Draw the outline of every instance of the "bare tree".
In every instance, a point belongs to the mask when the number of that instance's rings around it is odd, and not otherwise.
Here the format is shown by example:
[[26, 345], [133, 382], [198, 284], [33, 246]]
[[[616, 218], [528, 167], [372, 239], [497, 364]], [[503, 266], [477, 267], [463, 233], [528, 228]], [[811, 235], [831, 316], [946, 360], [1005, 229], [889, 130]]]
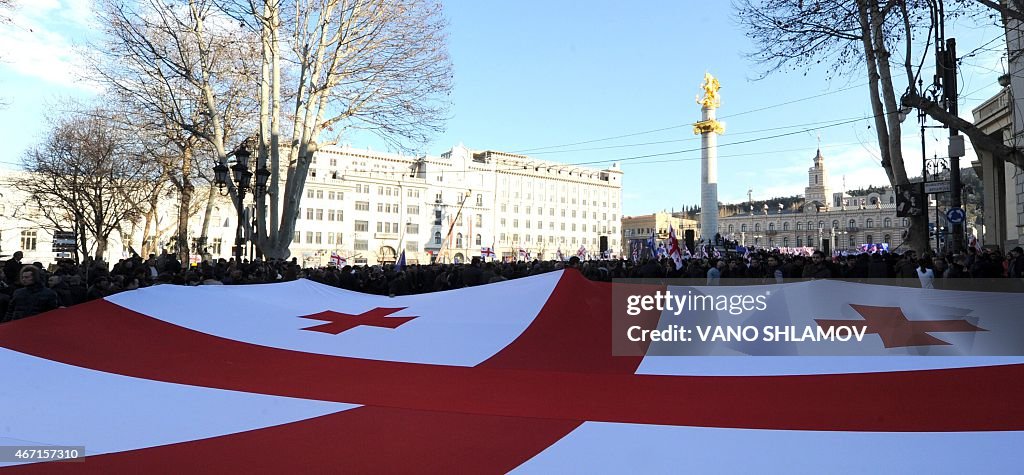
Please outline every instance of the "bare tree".
[[[119, 0], [107, 0], [104, 9], [112, 56], [122, 62], [140, 62], [147, 73], [121, 86], [129, 93], [159, 86], [161, 96], [174, 98], [172, 115], [160, 108], [153, 115], [209, 143], [218, 162], [225, 163], [244, 132], [232, 137], [232, 132], [246, 130], [250, 115], [232, 113], [231, 104], [259, 104], [257, 167], [268, 165], [272, 174], [266, 195], [257, 196], [257, 246], [269, 257], [286, 258], [312, 156], [325, 133], [335, 133], [334, 140], [354, 127], [372, 130], [398, 148], [411, 149], [426, 142], [435, 133], [443, 129], [451, 83], [451, 69], [440, 5], [431, 0], [189, 0], [186, 4], [147, 0], [138, 9]], [[233, 183], [226, 183], [237, 210], [243, 207]], [[107, 82], [121, 77], [107, 73]], [[180, 104], [188, 102], [190, 111]]]
[[78, 234], [82, 251], [89, 249], [89, 237], [95, 245], [95, 258], [103, 259], [111, 233], [141, 216], [140, 204], [144, 202], [152, 185], [151, 167], [141, 166], [131, 140], [105, 118], [110, 115], [104, 111], [93, 110], [83, 114], [72, 113], [54, 122], [49, 134], [40, 145], [28, 151], [23, 160], [23, 168], [31, 174], [26, 179], [16, 180], [9, 185], [28, 194], [32, 200], [59, 229], [73, 228]]
[[[848, 2], [782, 0], [755, 4], [750, 0], [740, 0], [737, 4], [740, 20], [757, 49], [750, 56], [765, 68], [766, 74], [787, 70], [807, 70], [823, 62], [830, 64], [834, 75], [861, 69], [867, 75], [875, 133], [881, 156], [881, 162], [891, 186], [908, 185], [909, 180], [902, 154], [900, 114], [902, 105], [898, 99], [894, 82], [899, 80], [894, 74], [898, 67], [891, 63], [894, 52], [903, 54], [904, 86], [912, 95], [916, 79], [911, 62], [914, 31], [927, 30], [930, 24], [924, 20], [930, 18], [925, 0], [859, 0]], [[928, 233], [927, 216], [911, 217], [907, 238], [912, 248], [921, 251], [928, 249]]]
[[[256, 103], [251, 93], [254, 74], [247, 71], [256, 65], [256, 53], [235, 37], [237, 26], [222, 14], [219, 27], [212, 30], [206, 27], [206, 18], [217, 14], [210, 1], [191, 1], [187, 5], [159, 0], [136, 2], [109, 0], [102, 4], [99, 14], [108, 34], [92, 59], [94, 77], [107, 86], [121, 102], [135, 111], [126, 124], [149, 138], [153, 153], [150, 159], [155, 159], [164, 167], [165, 177], [175, 188], [179, 200], [175, 250], [183, 262], [189, 262], [189, 219], [194, 210], [194, 195], [198, 179], [207, 189], [213, 185], [208, 172], [218, 160], [216, 141], [223, 141], [225, 136], [213, 137], [212, 116], [225, 117], [230, 125], [224, 127], [227, 137], [232, 137], [235, 126], [243, 127], [254, 122]], [[207, 91], [202, 86], [206, 76], [216, 77], [216, 83]], [[204, 243], [207, 227], [205, 223], [199, 241]], [[207, 208], [213, 205], [206, 200]]]
[[[428, 141], [433, 134], [443, 130], [451, 85], [451, 63], [447, 53], [446, 25], [439, 3], [429, 0], [252, 0], [225, 4], [225, 11], [257, 31], [262, 49], [259, 90], [260, 117], [257, 166], [269, 165], [272, 175], [269, 182], [269, 211], [264, 196], [257, 197], [258, 247], [270, 257], [286, 258], [311, 160], [320, 143], [334, 142], [347, 130], [354, 128], [370, 129], [398, 148], [411, 149]], [[335, 132], [333, 140], [322, 135]]]

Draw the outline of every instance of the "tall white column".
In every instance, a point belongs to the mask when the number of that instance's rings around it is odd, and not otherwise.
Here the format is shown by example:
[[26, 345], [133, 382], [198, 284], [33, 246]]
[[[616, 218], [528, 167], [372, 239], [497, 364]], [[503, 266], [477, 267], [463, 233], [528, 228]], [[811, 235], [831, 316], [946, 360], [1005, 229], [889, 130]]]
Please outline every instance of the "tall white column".
[[702, 106], [702, 120], [694, 125], [694, 133], [702, 135], [701, 207], [700, 238], [702, 242], [709, 243], [713, 241], [718, 230], [717, 161], [717, 135], [724, 132], [724, 125], [715, 119], [715, 110], [720, 106], [720, 99], [718, 93], [720, 86], [719, 81], [710, 74], [706, 73], [702, 87], [704, 94], [704, 98], [698, 97], [696, 102]]
[[[713, 241], [718, 228], [718, 199], [717, 186], [718, 182], [717, 157], [717, 133], [715, 129], [702, 133], [701, 188], [701, 240], [706, 242]], [[715, 123], [715, 110], [704, 107], [702, 111], [702, 122], [709, 123]]]

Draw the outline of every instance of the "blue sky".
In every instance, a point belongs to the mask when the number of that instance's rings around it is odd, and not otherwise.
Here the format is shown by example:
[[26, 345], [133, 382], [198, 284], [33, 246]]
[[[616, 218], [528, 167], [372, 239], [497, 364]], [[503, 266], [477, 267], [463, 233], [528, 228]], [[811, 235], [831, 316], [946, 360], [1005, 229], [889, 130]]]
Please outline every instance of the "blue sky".
[[[742, 54], [752, 48], [736, 22], [729, 2], [655, 1], [629, 5], [606, 1], [539, 1], [493, 2], [459, 1], [444, 4], [450, 24], [450, 50], [456, 73], [448, 131], [438, 136], [423, 152], [439, 154], [460, 142], [471, 148], [526, 153], [538, 159], [603, 166], [619, 160], [625, 172], [623, 212], [634, 215], [699, 203], [699, 141], [689, 127], [701, 114], [694, 100], [706, 70], [721, 80], [722, 105], [718, 113], [728, 128], [720, 140], [719, 198], [725, 202], [744, 201], [750, 188], [756, 200], [802, 193], [808, 167], [819, 140], [829, 165], [834, 189], [857, 187], [885, 183], [872, 130], [866, 120], [810, 131], [803, 130], [871, 115], [866, 84], [860, 72], [828, 82], [824, 70], [774, 75], [756, 82], [757, 67]], [[0, 166], [14, 166], [25, 149], [44, 132], [43, 114], [62, 96], [89, 97], [97, 90], [74, 76], [80, 66], [73, 48], [95, 33], [88, 14], [91, 0], [24, 0], [15, 26], [0, 30], [0, 93], [10, 105], [0, 112], [0, 137], [6, 146], [0, 156]], [[1003, 42], [998, 40], [965, 61], [960, 79], [962, 115], [969, 117], [970, 110], [999, 90], [995, 80], [1001, 72]], [[961, 55], [1002, 35], [998, 28], [964, 22], [947, 26], [947, 36], [956, 36]], [[905, 131], [909, 169], [920, 169], [920, 144], [913, 118]], [[362, 132], [342, 139], [356, 147], [385, 148], [381, 140]], [[928, 131], [929, 155], [944, 151], [945, 129]]]

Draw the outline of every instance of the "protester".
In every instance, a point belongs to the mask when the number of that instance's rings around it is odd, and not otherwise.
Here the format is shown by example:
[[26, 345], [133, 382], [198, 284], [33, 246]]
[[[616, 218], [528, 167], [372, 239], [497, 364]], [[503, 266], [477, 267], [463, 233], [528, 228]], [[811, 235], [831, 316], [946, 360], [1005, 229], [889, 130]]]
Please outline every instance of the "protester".
[[27, 317], [58, 308], [59, 303], [57, 294], [51, 289], [46, 287], [43, 283], [41, 270], [33, 265], [22, 266], [19, 279], [20, 288], [14, 291], [8, 304], [3, 321], [11, 321]]

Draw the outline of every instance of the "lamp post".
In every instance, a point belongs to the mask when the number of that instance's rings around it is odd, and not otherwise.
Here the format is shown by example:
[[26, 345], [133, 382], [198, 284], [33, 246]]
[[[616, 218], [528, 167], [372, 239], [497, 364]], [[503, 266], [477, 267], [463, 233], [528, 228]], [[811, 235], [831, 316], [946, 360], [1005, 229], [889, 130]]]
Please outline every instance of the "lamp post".
[[839, 235], [846, 234], [849, 232], [845, 231], [839, 231], [834, 225], [831, 229], [832, 252], [835, 253], [838, 249], [838, 241]]
[[[254, 210], [258, 203], [258, 197], [267, 191], [266, 185], [271, 173], [265, 165], [261, 167], [254, 173], [249, 170], [249, 160], [251, 153], [244, 142], [234, 151], [227, 156], [235, 156], [235, 163], [230, 167], [223, 161], [214, 167], [214, 181], [223, 196], [228, 194], [223, 191], [226, 184], [231, 189], [228, 174], [230, 170], [238, 199], [236, 204], [237, 216], [236, 238], [234, 249], [236, 264], [241, 262], [245, 241], [243, 226], [245, 221], [244, 214], [244, 201], [248, 190], [254, 191]], [[255, 187], [250, 183], [254, 174], [256, 178]]]

